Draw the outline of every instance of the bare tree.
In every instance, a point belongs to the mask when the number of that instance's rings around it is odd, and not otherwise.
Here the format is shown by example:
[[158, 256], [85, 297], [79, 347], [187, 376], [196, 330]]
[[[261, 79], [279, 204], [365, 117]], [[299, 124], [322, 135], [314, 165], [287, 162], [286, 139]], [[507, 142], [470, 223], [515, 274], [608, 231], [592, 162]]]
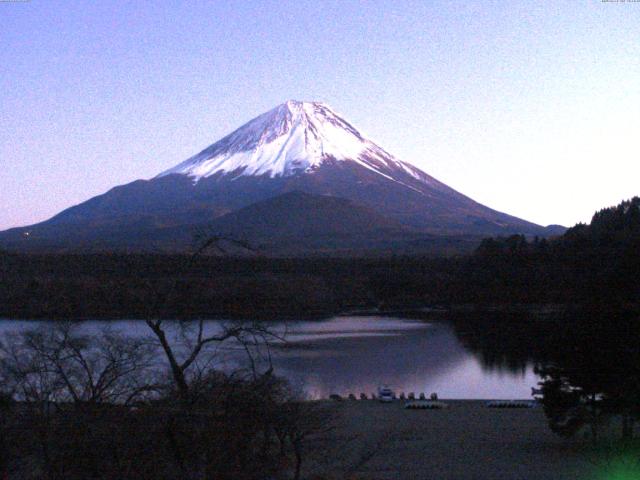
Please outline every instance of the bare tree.
[[78, 323], [60, 322], [51, 327], [46, 326], [16, 334], [9, 334], [0, 344], [0, 365], [8, 378], [12, 378], [13, 390], [19, 399], [30, 402], [83, 403], [95, 404], [99, 403], [128, 404], [154, 389], [146, 381], [152, 377], [153, 347], [143, 340], [134, 338], [106, 329], [95, 335], [82, 334]]
[[[161, 317], [162, 305], [167, 302], [176, 289], [179, 280], [176, 278], [165, 292], [155, 289], [154, 301], [150, 306], [145, 322], [157, 340], [167, 360], [172, 378], [179, 396], [183, 401], [190, 397], [190, 374], [207, 370], [195, 368], [202, 355], [209, 347], [216, 348], [227, 342], [233, 342], [235, 346], [244, 350], [250, 363], [251, 369], [256, 373], [255, 357], [262, 349], [270, 360], [268, 348], [271, 341], [284, 339], [284, 335], [277, 335], [261, 322], [235, 322], [219, 323], [217, 328], [207, 331], [206, 322], [202, 319], [190, 321], [176, 321], [168, 322]], [[195, 240], [199, 245], [187, 260], [183, 271], [185, 275], [189, 274], [198, 258], [210, 250], [217, 254], [226, 254], [229, 248], [238, 248], [255, 253], [251, 245], [244, 241], [209, 234], [203, 231], [198, 233]], [[210, 368], [210, 356], [205, 361]]]
[[[211, 326], [214, 331], [207, 331], [205, 320], [168, 322], [160, 319], [152, 320], [147, 319], [146, 323], [157, 339], [168, 362], [173, 381], [181, 400], [187, 400], [190, 396], [190, 368], [194, 373], [201, 373], [207, 370], [197, 363], [210, 346], [209, 353], [226, 342], [233, 342], [233, 346], [243, 350], [246, 354], [252, 371], [256, 373], [255, 360], [263, 351], [269, 360], [269, 343], [282, 337], [271, 331], [263, 324], [256, 322], [242, 322], [220, 323]], [[204, 359], [208, 367], [211, 363], [211, 354]]]
[[[65, 476], [71, 475], [72, 466], [79, 468], [80, 474], [98, 475], [102, 459], [95, 447], [99, 442], [111, 442], [107, 427], [128, 411], [127, 405], [156, 393], [156, 386], [148, 382], [154, 378], [153, 359], [154, 348], [145, 340], [128, 337], [107, 329], [92, 335], [82, 333], [81, 325], [75, 323], [61, 322], [18, 333], [7, 334], [0, 341], [0, 377], [13, 398], [19, 402], [20, 431], [34, 435], [38, 442], [28, 441], [39, 446], [45, 478], [59, 478], [63, 470]], [[70, 458], [83, 459], [75, 465]]]

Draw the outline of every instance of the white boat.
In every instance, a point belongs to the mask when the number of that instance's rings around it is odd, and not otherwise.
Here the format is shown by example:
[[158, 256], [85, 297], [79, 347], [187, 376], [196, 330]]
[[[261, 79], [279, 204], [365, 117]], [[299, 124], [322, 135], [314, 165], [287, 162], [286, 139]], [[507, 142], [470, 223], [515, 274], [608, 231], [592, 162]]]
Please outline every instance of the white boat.
[[383, 386], [378, 389], [378, 399], [379, 401], [384, 403], [388, 403], [392, 402], [395, 397], [395, 395], [392, 389], [387, 386]]

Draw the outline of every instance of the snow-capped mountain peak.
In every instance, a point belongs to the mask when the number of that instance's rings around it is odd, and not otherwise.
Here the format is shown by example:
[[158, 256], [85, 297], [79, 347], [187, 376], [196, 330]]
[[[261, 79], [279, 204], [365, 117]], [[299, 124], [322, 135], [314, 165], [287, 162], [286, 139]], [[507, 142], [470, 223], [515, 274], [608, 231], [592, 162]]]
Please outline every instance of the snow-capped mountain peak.
[[420, 178], [423, 172], [410, 165], [400, 161], [361, 135], [358, 130], [324, 103], [289, 100], [288, 101], [257, 117], [196, 155], [159, 175], [180, 174], [189, 176], [195, 181], [218, 174], [232, 177], [265, 175], [271, 177], [291, 176], [303, 173], [311, 173], [325, 161], [352, 161], [391, 179], [393, 170], [400, 169], [416, 178]]

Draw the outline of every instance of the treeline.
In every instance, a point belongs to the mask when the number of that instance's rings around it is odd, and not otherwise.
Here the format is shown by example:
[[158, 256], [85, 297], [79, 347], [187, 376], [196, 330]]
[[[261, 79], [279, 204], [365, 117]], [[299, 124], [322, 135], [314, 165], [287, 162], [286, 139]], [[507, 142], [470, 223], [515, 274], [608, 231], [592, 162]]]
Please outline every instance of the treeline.
[[637, 273], [640, 269], [640, 198], [636, 197], [617, 206], [597, 211], [589, 225], [579, 224], [569, 230], [562, 236], [549, 240], [536, 238], [530, 241], [519, 235], [503, 238], [487, 239], [483, 241], [473, 256], [464, 264], [463, 269], [466, 283], [477, 293], [479, 302], [496, 302], [502, 294], [514, 301], [544, 303], [595, 304], [604, 303], [636, 307], [640, 293], [640, 284]]
[[319, 317], [359, 309], [401, 310], [433, 305], [474, 304], [554, 304], [617, 303], [636, 308], [640, 290], [637, 274], [640, 269], [640, 199], [636, 198], [596, 213], [590, 225], [579, 224], [555, 239], [528, 239], [520, 235], [484, 240], [474, 254], [465, 257], [443, 258], [404, 256], [377, 258], [270, 258], [257, 255], [238, 257], [205, 256], [199, 257], [136, 254], [36, 255], [0, 254], [0, 316], [14, 318], [147, 318], [150, 306], [162, 305], [161, 315], [167, 318], [198, 318], [203, 317], [252, 318]]
[[23, 255], [5, 254], [0, 257], [0, 317], [15, 318], [147, 318], [151, 306], [158, 306], [160, 312], [153, 312], [167, 318], [197, 318], [202, 317], [251, 318], [321, 317], [344, 311], [382, 306], [398, 307], [417, 306], [437, 299], [431, 292], [445, 292], [454, 260], [403, 257], [382, 259], [276, 259], [261, 257], [200, 257], [194, 261], [186, 256], [104, 254], [100, 255]]

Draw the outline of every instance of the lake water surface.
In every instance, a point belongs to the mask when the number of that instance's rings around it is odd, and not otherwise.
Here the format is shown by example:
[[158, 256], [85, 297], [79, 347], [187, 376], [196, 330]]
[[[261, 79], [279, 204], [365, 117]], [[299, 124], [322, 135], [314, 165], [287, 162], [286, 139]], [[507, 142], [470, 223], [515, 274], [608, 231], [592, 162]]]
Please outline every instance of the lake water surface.
[[[538, 379], [530, 364], [520, 369], [486, 367], [478, 357], [463, 346], [451, 325], [445, 322], [430, 322], [390, 317], [341, 316], [321, 321], [302, 321], [270, 324], [271, 328], [285, 335], [286, 343], [274, 346], [270, 351], [275, 372], [287, 378], [313, 398], [324, 398], [333, 393], [344, 395], [349, 393], [370, 395], [382, 384], [388, 385], [397, 392], [424, 392], [427, 396], [436, 391], [440, 398], [461, 399], [530, 399], [531, 387], [537, 386]], [[87, 331], [97, 331], [106, 326], [134, 335], [147, 335], [147, 328], [143, 321], [115, 321], [111, 322], [89, 321], [81, 325]], [[232, 368], [244, 359], [240, 351], [231, 346], [217, 351], [217, 362], [223, 368]], [[37, 327], [45, 322], [0, 320], [0, 333]], [[220, 329], [221, 322], [208, 320], [207, 329]]]

